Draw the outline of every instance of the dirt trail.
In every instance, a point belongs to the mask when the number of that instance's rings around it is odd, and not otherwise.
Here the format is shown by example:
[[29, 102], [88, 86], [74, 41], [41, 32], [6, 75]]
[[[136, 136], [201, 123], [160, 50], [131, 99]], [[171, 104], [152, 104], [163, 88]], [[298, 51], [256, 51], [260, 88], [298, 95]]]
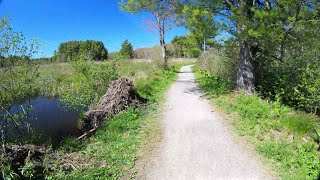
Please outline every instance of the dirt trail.
[[220, 116], [214, 112], [208, 101], [202, 97], [202, 95], [195, 83], [194, 76], [189, 65], [181, 68], [178, 80], [174, 83], [167, 95], [167, 102], [164, 114], [164, 136], [160, 147], [156, 156], [152, 161], [151, 166], [141, 179], [161, 179], [166, 180], [173, 179], [175, 180], [184, 179], [273, 179], [269, 172], [254, 158], [252, 149], [245, 147], [235, 140], [234, 136], [228, 129]]

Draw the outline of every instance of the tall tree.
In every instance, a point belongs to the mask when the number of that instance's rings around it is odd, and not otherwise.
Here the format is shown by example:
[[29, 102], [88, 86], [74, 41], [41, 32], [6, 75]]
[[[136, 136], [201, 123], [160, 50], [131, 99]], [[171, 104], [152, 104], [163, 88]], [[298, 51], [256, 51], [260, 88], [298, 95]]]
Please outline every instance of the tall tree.
[[184, 24], [188, 29], [194, 37], [200, 46], [200, 50], [201, 49], [206, 52], [207, 43], [208, 39], [213, 38], [216, 36], [218, 29], [216, 23], [214, 19], [214, 14], [210, 12], [206, 9], [203, 7], [199, 7], [195, 5], [191, 5], [187, 6], [183, 6], [181, 15], [182, 16], [184, 20]]
[[152, 15], [154, 19], [148, 22], [147, 24], [156, 30], [159, 34], [160, 45], [162, 50], [162, 58], [164, 65], [165, 69], [167, 66], [167, 54], [166, 49], [165, 36], [166, 32], [172, 28], [173, 26], [173, 22], [176, 8], [178, 7], [178, 0], [122, 0], [120, 3], [121, 8], [125, 11], [130, 12], [135, 14], [138, 13], [142, 13], [146, 12], [151, 14]]
[[[178, 57], [196, 58], [200, 56], [202, 45], [201, 47], [202, 42], [198, 35], [195, 35], [191, 33], [190, 33], [185, 36], [175, 36], [171, 42], [174, 46], [175, 50], [175, 56]], [[210, 46], [214, 44], [209, 41], [207, 41], [207, 46]]]
[[126, 40], [122, 43], [121, 48], [121, 49], [119, 53], [124, 57], [128, 59], [133, 59], [134, 56], [133, 47], [129, 41], [127, 40]]
[[184, 36], [175, 36], [171, 42], [174, 45], [175, 49], [174, 55], [179, 58], [181, 57], [185, 57], [184, 49], [186, 42], [186, 37]]
[[315, 16], [319, 16], [319, 1], [315, 0], [290, 0], [286, 1], [266, 0], [190, 0], [183, 3], [188, 6], [198, 7], [200, 9], [205, 9], [220, 18], [220, 27], [229, 32], [237, 39], [239, 47], [238, 72], [237, 75], [237, 90], [249, 93], [253, 93], [255, 89], [257, 61], [259, 56], [266, 55], [278, 60], [282, 60], [285, 49], [284, 45], [287, 40], [293, 37], [297, 24], [302, 21], [314, 19]]

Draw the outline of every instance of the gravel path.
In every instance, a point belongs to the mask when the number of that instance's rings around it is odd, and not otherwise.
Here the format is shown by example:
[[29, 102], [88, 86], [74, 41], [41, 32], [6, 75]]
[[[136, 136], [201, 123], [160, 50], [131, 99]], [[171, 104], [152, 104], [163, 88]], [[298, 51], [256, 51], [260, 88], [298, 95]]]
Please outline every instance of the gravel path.
[[186, 66], [181, 69], [178, 80], [174, 83], [167, 95], [167, 102], [164, 114], [164, 135], [163, 140], [156, 156], [149, 170], [143, 179], [159, 179], [168, 180], [173, 179], [175, 180], [186, 179], [273, 179], [269, 172], [254, 157], [253, 150], [240, 143], [228, 129], [220, 116], [214, 112], [208, 101], [203, 98], [201, 93], [195, 83], [194, 75], [191, 71], [190, 66]]

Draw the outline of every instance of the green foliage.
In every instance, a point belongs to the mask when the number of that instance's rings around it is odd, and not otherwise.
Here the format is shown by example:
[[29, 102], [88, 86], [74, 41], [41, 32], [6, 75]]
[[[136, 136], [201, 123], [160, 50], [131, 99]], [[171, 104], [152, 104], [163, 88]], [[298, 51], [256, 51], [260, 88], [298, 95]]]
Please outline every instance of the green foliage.
[[300, 39], [287, 45], [286, 52], [288, 52], [281, 62], [268, 62], [267, 58], [265, 63], [261, 63], [261, 67], [258, 75], [258, 79], [257, 83], [259, 92], [264, 96], [274, 100], [278, 100], [293, 107], [310, 112], [319, 113], [318, 110], [320, 107], [320, 76], [319, 51], [320, 44], [319, 41], [320, 37], [317, 29], [308, 32], [309, 37], [305, 37], [304, 31], [300, 32], [297, 32], [296, 36]]
[[214, 97], [213, 102], [227, 113], [231, 114], [236, 117], [233, 123], [235, 129], [237, 133], [248, 138], [255, 146], [258, 152], [264, 155], [283, 179], [317, 179], [320, 169], [320, 153], [316, 150], [319, 148], [317, 135], [314, 134], [320, 130], [320, 118], [314, 115], [295, 111], [283, 105], [279, 101], [267, 102], [256, 95], [236, 94], [224, 93], [223, 95], [217, 96], [220, 92], [218, 86], [213, 86], [216, 77], [210, 77], [206, 71], [202, 71], [195, 67], [196, 78], [199, 85], [209, 96]]
[[4, 158], [5, 157], [1, 157], [1, 178], [11, 180], [19, 179], [19, 175], [12, 170], [11, 167]]
[[34, 170], [35, 166], [34, 162], [33, 162], [30, 160], [30, 156], [28, 156], [25, 161], [25, 165], [21, 168], [21, 172], [22, 176], [23, 176], [29, 179], [35, 179], [35, 174]]
[[167, 84], [175, 79], [176, 75], [175, 77], [176, 72], [174, 67], [171, 69], [163, 70], [163, 72], [160, 71], [156, 72], [153, 73], [152, 76], [150, 76], [146, 78], [141, 79], [137, 82], [136, 83], [136, 88], [139, 93], [140, 94], [144, 97], [148, 99], [149, 102], [155, 102], [159, 99], [159, 95], [167, 88], [166, 84]]
[[163, 67], [164, 69], [168, 67], [168, 57], [166, 49], [165, 37], [167, 30], [173, 29], [175, 12], [176, 11], [178, 3], [177, 1], [165, 0], [160, 0], [162, 1], [156, 0], [121, 0], [119, 4], [122, 10], [132, 13], [136, 14], [137, 13], [148, 13], [152, 16], [152, 20], [147, 20], [145, 21], [148, 26], [153, 30], [159, 33], [159, 38], [161, 49], [161, 55], [163, 63]]
[[134, 56], [133, 47], [129, 41], [127, 40], [126, 40], [122, 43], [121, 48], [119, 54], [126, 59], [133, 59]]
[[[135, 50], [134, 53], [135, 58], [139, 59], [152, 60], [161, 58], [161, 46], [152, 46], [154, 47], [146, 48], [140, 48]], [[170, 54], [170, 53], [174, 53], [175, 49], [174, 45], [172, 44], [168, 44], [166, 45], [168, 57]], [[175, 55], [171, 54], [171, 56], [171, 57]]]
[[184, 50], [186, 42], [186, 37], [184, 36], [176, 36], [172, 39], [171, 43], [175, 46], [174, 56], [178, 58], [182, 57], [186, 57], [185, 52], [184, 54]]
[[70, 61], [76, 61], [81, 59], [86, 60], [106, 60], [108, 57], [108, 52], [106, 48], [104, 46], [103, 42], [99, 41], [87, 40], [85, 41], [71, 41], [63, 43], [62, 42], [59, 46], [58, 51], [54, 58], [61, 62]]
[[[104, 126], [95, 133], [97, 134], [84, 142], [79, 143], [73, 138], [64, 139], [65, 143], [53, 153], [64, 160], [70, 161], [70, 153], [76, 162], [70, 162], [77, 167], [81, 167], [76, 171], [70, 172], [69, 165], [64, 164], [58, 160], [52, 161], [52, 153], [45, 157], [43, 162], [46, 168], [44, 176], [48, 179], [118, 179], [133, 166], [136, 156], [137, 147], [145, 137], [140, 134], [146, 133], [145, 120], [149, 114], [157, 105], [164, 93], [176, 76], [176, 67], [169, 68], [169, 70], [162, 70], [153, 63], [147, 62], [136, 62], [129, 60], [125, 60], [99, 63], [90, 61], [80, 61], [71, 63], [65, 63], [47, 64], [39, 66], [39, 76], [34, 86], [41, 87], [40, 92], [46, 95], [50, 95], [51, 91], [55, 91], [54, 95], [58, 95], [72, 107], [87, 107], [95, 102], [104, 94], [112, 80], [122, 76], [126, 76], [132, 79], [135, 84], [140, 84], [137, 91], [144, 93], [150, 100], [150, 108], [144, 109], [130, 109], [108, 120]], [[34, 171], [38, 162], [30, 161], [23, 168], [18, 170], [23, 171], [25, 177], [33, 177], [37, 178], [39, 174]], [[5, 178], [15, 178], [20, 177], [11, 170], [10, 166], [4, 163], [1, 168], [5, 171]], [[149, 80], [144, 86], [142, 83]], [[148, 90], [149, 87], [152, 91]], [[175, 66], [181, 66], [181, 64]]]
[[188, 34], [185, 36], [175, 36], [171, 42], [174, 46], [174, 56], [178, 58], [182, 57], [191, 58], [196, 58], [200, 56], [201, 52], [201, 41], [199, 42], [198, 43], [196, 35], [192, 34]]
[[67, 86], [63, 93], [61, 95], [61, 99], [72, 107], [74, 107], [77, 109], [82, 109], [87, 107], [92, 104], [93, 104], [99, 100], [98, 98], [102, 96], [106, 91], [110, 83], [114, 80], [118, 79], [118, 74], [116, 64], [116, 62], [114, 61], [108, 63], [104, 63], [97, 65], [91, 61], [84, 61], [80, 60], [73, 63], [73, 67], [75, 74], [76, 82], [75, 80], [73, 85]]
[[[273, 96], [279, 95], [282, 101], [297, 107], [304, 107], [308, 110], [312, 109], [314, 111], [318, 108], [319, 102], [317, 82], [308, 81], [308, 77], [312, 76], [316, 78], [319, 67], [314, 67], [312, 62], [318, 62], [319, 58], [318, 54], [319, 46], [319, 16], [318, 9], [320, 5], [319, 1], [308, 1], [304, 2], [294, 1], [241, 1], [237, 0], [233, 1], [228, 1], [220, 0], [212, 2], [210, 1], [197, 0], [195, 1], [185, 1], [181, 3], [184, 5], [180, 14], [184, 19], [184, 23], [190, 31], [194, 30], [193, 34], [203, 34], [204, 30], [208, 29], [213, 31], [218, 27], [219, 32], [222, 36], [228, 32], [228, 36], [234, 39], [239, 50], [237, 53], [239, 61], [237, 88], [252, 93], [255, 87], [262, 85], [260, 89], [266, 94], [270, 93]], [[293, 78], [293, 86], [277, 88], [277, 84], [282, 85], [292, 84], [291, 78]], [[274, 67], [281, 61], [288, 65], [279, 65], [284, 68]], [[307, 65], [313, 66], [313, 70], [308, 70]], [[291, 72], [280, 73], [284, 69]], [[263, 79], [266, 77], [271, 80], [267, 82]], [[268, 78], [269, 74], [274, 75], [273, 78]], [[276, 84], [273, 83], [274, 76], [276, 77]], [[251, 79], [256, 79], [257, 84]], [[292, 77], [293, 73], [298, 74]], [[258, 78], [254, 77], [258, 74]], [[279, 72], [280, 77], [277, 77]]]
[[[320, 66], [319, 62], [320, 36], [318, 32], [320, 31], [318, 8], [320, 5], [318, 1], [311, 1], [300, 3], [297, 1], [283, 1], [279, 2], [267, 1], [263, 4], [258, 1], [231, 1], [231, 4], [224, 1], [215, 1], [214, 3], [207, 1], [198, 0], [193, 2], [185, 3], [180, 15], [185, 19], [184, 23], [193, 34], [203, 34], [204, 30], [199, 27], [205, 27], [213, 32], [219, 27], [220, 33], [225, 34], [226, 29], [229, 33], [227, 40], [224, 40], [223, 47], [225, 49], [224, 55], [231, 59], [233, 68], [232, 71], [240, 71], [238, 79], [242, 79], [248, 83], [238, 84], [237, 88], [255, 86], [255, 90], [265, 98], [281, 102], [295, 108], [319, 114], [320, 98]], [[210, 72], [223, 70], [230, 66], [223, 63], [219, 63], [221, 55], [212, 58], [214, 63], [206, 64], [201, 67], [208, 66], [206, 70]], [[249, 66], [241, 61], [235, 62], [240, 58], [253, 66], [253, 68], [238, 68]], [[249, 80], [251, 75], [240, 75], [252, 72], [255, 82]], [[227, 78], [223, 75], [229, 73], [223, 72], [217, 76]], [[214, 16], [219, 16], [219, 22], [215, 22]], [[239, 83], [243, 81], [235, 81], [235, 74], [231, 81]], [[241, 47], [241, 44], [248, 44], [248, 48]], [[245, 54], [251, 54], [247, 57]], [[215, 75], [220, 72], [214, 72]]]
[[[123, 172], [124, 168], [128, 168], [132, 167], [135, 160], [135, 153], [136, 149], [139, 144], [139, 140], [137, 137], [141, 124], [142, 117], [141, 116], [145, 113], [141, 110], [137, 109], [130, 109], [122, 113], [121, 113], [108, 121], [103, 128], [98, 131], [95, 136], [91, 138], [87, 145], [82, 147], [80, 150], [85, 157], [90, 159], [90, 163], [93, 163], [92, 166], [84, 171], [79, 170], [75, 171], [70, 174], [57, 174], [55, 178], [60, 179], [117, 179], [124, 175]], [[94, 142], [95, 144], [91, 146], [90, 142]]]
[[0, 60], [1, 67], [0, 72], [0, 122], [1, 140], [2, 144], [8, 140], [10, 125], [8, 124], [12, 124], [22, 137], [22, 127], [28, 126], [28, 122], [26, 122], [25, 117], [30, 108], [25, 106], [25, 112], [20, 112], [10, 113], [11, 108], [15, 103], [20, 102], [38, 93], [38, 88], [34, 87], [35, 79], [38, 75], [38, 68], [37, 64], [31, 62], [31, 58], [37, 51], [39, 45], [35, 40], [27, 41], [23, 34], [14, 31], [10, 26], [8, 17], [5, 17], [0, 20], [0, 53], [1, 57]]
[[237, 73], [236, 75], [237, 68], [236, 70], [237, 63], [236, 59], [229, 58], [223, 50], [210, 49], [205, 53], [199, 58], [198, 57], [197, 65], [202, 69], [209, 73], [210, 76], [218, 77], [229, 83], [230, 87], [234, 88], [236, 84], [236, 79]]
[[193, 71], [196, 72], [196, 76], [198, 85], [206, 92], [208, 92], [210, 96], [214, 97], [217, 96], [229, 93], [231, 91], [231, 87], [229, 83], [222, 79], [211, 75], [205, 71], [203, 71], [199, 68], [194, 66], [193, 68], [192, 66]]
[[[182, 65], [177, 65], [169, 70], [157, 70], [157, 72], [149, 71], [147, 76], [139, 77], [135, 83], [140, 84], [137, 88], [139, 92], [143, 93], [151, 100], [147, 109], [129, 109], [111, 118], [104, 124], [102, 128], [97, 131], [96, 134], [86, 141], [81, 146], [70, 139], [58, 150], [65, 153], [72, 152], [85, 161], [80, 166], [85, 166], [85, 168], [70, 172], [65, 171], [57, 167], [56, 172], [49, 172], [47, 175], [48, 178], [57, 179], [119, 179], [134, 166], [137, 156], [137, 149], [144, 139], [147, 138], [145, 132], [151, 131], [147, 129], [147, 120], [150, 113], [159, 102], [161, 97], [169, 86], [176, 76], [176, 68]], [[153, 64], [149, 63], [133, 63], [129, 65], [127, 63], [133, 61], [119, 61], [119, 68], [123, 65], [128, 65], [123, 69], [119, 71], [120, 75], [124, 72], [129, 73], [134, 70], [139, 73], [139, 69], [146, 70], [146, 67], [153, 67]], [[147, 81], [144, 85], [143, 82]], [[152, 90], [151, 92], [148, 88]]]
[[261, 153], [265, 156], [270, 159], [274, 162], [275, 169], [278, 169], [279, 175], [285, 179], [303, 179], [310, 180], [317, 179], [320, 169], [320, 165], [319, 156], [317, 156], [318, 152], [316, 151], [313, 143], [306, 143], [297, 139], [292, 142], [281, 141], [279, 142], [271, 141], [262, 143], [262, 144], [257, 146], [257, 151]]
[[180, 15], [181, 16], [185, 19], [184, 24], [188, 29], [194, 37], [194, 39], [198, 45], [198, 47], [204, 49], [204, 41], [207, 41], [206, 45], [207, 47], [210, 43], [209, 39], [211, 38], [214, 39], [217, 34], [218, 30], [217, 25], [214, 18], [214, 14], [207, 10], [207, 8], [201, 6], [193, 5], [187, 5], [182, 8]]
[[119, 53], [117, 52], [112, 52], [108, 54], [108, 58], [109, 60], [113, 60], [117, 57]]

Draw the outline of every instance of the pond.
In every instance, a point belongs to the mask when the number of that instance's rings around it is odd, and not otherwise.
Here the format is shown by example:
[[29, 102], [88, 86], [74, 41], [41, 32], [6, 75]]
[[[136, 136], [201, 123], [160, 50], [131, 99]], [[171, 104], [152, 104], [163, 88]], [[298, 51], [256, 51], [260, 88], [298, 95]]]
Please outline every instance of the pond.
[[[11, 108], [9, 112], [12, 114], [19, 112], [20, 113], [27, 111], [27, 116], [24, 118], [20, 118], [22, 123], [25, 124], [23, 131], [25, 132], [28, 125], [33, 131], [40, 134], [46, 138], [44, 139], [51, 139], [53, 144], [58, 144], [66, 137], [73, 136], [77, 136], [81, 134], [81, 132], [79, 129], [79, 114], [76, 110], [70, 109], [58, 98], [49, 98], [41, 96], [27, 101], [21, 105], [17, 105]], [[19, 134], [17, 129], [13, 126], [13, 122], [11, 122], [7, 129], [7, 138], [17, 137]], [[0, 118], [2, 127], [5, 127], [5, 121], [2, 116], [4, 112], [0, 112]], [[27, 110], [29, 106], [29, 110]], [[24, 136], [26, 135], [24, 132]]]

